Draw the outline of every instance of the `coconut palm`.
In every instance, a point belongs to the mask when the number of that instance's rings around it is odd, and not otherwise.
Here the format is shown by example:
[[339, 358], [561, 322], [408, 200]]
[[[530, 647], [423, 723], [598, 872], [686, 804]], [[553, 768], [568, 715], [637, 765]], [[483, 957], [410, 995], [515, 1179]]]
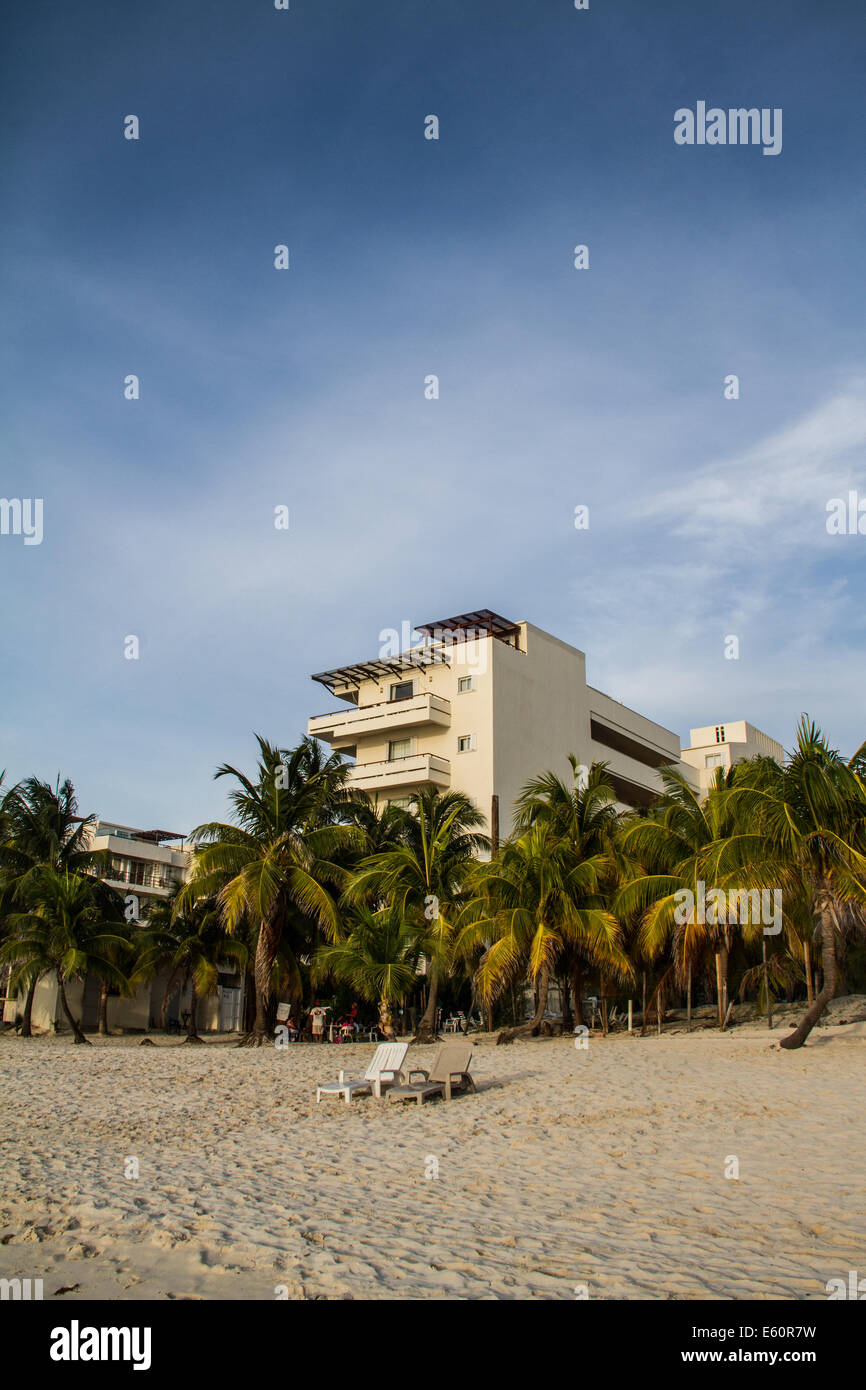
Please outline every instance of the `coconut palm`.
[[[711, 944], [716, 956], [719, 1023], [723, 1027], [728, 1009], [728, 967], [735, 929], [739, 926], [748, 940], [759, 928], [746, 916], [731, 922], [731, 913], [701, 913], [698, 908], [707, 884], [722, 890], [745, 871], [754, 846], [739, 832], [733, 793], [742, 775], [740, 765], [725, 772], [720, 767], [707, 794], [702, 799], [679, 769], [661, 769], [664, 792], [648, 814], [624, 822], [621, 838], [622, 851], [640, 866], [624, 879], [615, 897], [614, 910], [621, 917], [640, 915], [639, 949], [653, 960], [674, 943], [677, 980], [690, 979], [690, 968]], [[688, 908], [685, 894], [691, 895], [692, 908]]]
[[215, 902], [205, 899], [189, 903], [181, 900], [179, 887], [167, 898], [152, 906], [138, 941], [137, 959], [132, 978], [134, 983], [150, 980], [162, 969], [168, 972], [160, 1025], [165, 1028], [166, 1012], [175, 985], [179, 980], [182, 991], [190, 985], [191, 993], [186, 1042], [194, 1044], [204, 1041], [198, 1036], [198, 1003], [216, 990], [219, 980], [218, 966], [223, 965], [243, 969], [247, 960], [247, 949], [243, 942], [229, 937]]
[[545, 1014], [551, 977], [566, 953], [574, 950], [609, 977], [623, 981], [631, 978], [631, 967], [621, 947], [621, 933], [617, 920], [606, 907], [600, 887], [611, 866], [605, 854], [582, 855], [566, 836], [560, 835], [540, 818], [532, 827], [504, 845], [493, 863], [478, 866], [472, 882], [473, 896], [461, 915], [457, 950], [462, 954], [486, 945], [477, 976], [482, 996], [489, 1002], [509, 984], [529, 974], [537, 989], [536, 1013], [530, 1022], [504, 1031], [499, 1039], [505, 1042], [522, 1033], [538, 1034]]
[[457, 791], [440, 792], [434, 788], [425, 788], [416, 795], [411, 813], [403, 818], [401, 844], [360, 861], [344, 896], [349, 905], [386, 902], [413, 928], [428, 963], [427, 978], [428, 995], [425, 1011], [417, 1029], [416, 1042], [430, 1042], [436, 1038], [436, 1016], [439, 986], [454, 967], [454, 919], [464, 896], [464, 886], [478, 854], [489, 850], [490, 840], [479, 828], [485, 823], [482, 815], [465, 795]]
[[0, 947], [0, 961], [9, 968], [8, 991], [13, 996], [24, 990], [25, 1000], [19, 1030], [22, 1037], [32, 1037], [32, 1013], [36, 987], [40, 980], [54, 969], [54, 960], [50, 950], [50, 926], [44, 917], [31, 913], [7, 913], [4, 923], [4, 938]]
[[399, 908], [387, 907], [375, 912], [360, 904], [350, 911], [348, 933], [332, 944], [320, 946], [312, 962], [312, 979], [318, 983], [330, 975], [349, 986], [363, 999], [377, 1005], [380, 1030], [387, 1039], [394, 1038], [393, 1009], [415, 978], [418, 952], [418, 933], [405, 921]]
[[849, 762], [829, 746], [820, 729], [804, 715], [797, 727], [796, 749], [782, 768], [770, 758], [753, 759], [746, 769], [737, 796], [739, 817], [748, 831], [749, 849], [762, 882], [781, 883], [784, 900], [787, 891], [807, 890], [816, 933], [821, 938], [822, 990], [793, 1033], [781, 1041], [782, 1048], [795, 1049], [802, 1045], [836, 993], [838, 981], [837, 957], [840, 941], [855, 910], [866, 906], [866, 743]]
[[[594, 761], [588, 769], [584, 769], [574, 754], [569, 754], [571, 777], [568, 782], [550, 770], [530, 780], [524, 785], [516, 803], [515, 827], [519, 834], [541, 823], [556, 836], [564, 840], [580, 860], [600, 855], [610, 862], [599, 881], [603, 889], [612, 888], [623, 865], [617, 833], [621, 819], [616, 803], [616, 793], [607, 773], [607, 762]], [[570, 941], [564, 943], [558, 965], [563, 1005], [563, 1030], [570, 1030], [573, 1022], [570, 1006], [570, 993], [574, 996], [577, 1021], [581, 1022], [581, 1001], [584, 971], [591, 962], [582, 952], [578, 944]]]
[[257, 931], [254, 973], [257, 1008], [253, 1032], [242, 1042], [262, 1046], [272, 1026], [274, 1010], [272, 972], [286, 928], [300, 919], [307, 929], [298, 951], [310, 951], [318, 944], [316, 928], [335, 941], [339, 934], [339, 912], [327, 884], [342, 887], [349, 872], [334, 858], [357, 842], [357, 830], [337, 821], [350, 799], [344, 788], [348, 767], [339, 753], [324, 757], [319, 743], [306, 738], [295, 750], [282, 750], [257, 735], [260, 759], [252, 779], [230, 765], [222, 765], [214, 776], [234, 778], [238, 785], [230, 793], [235, 819], [233, 824], [211, 822], [198, 827], [192, 834], [198, 845], [194, 874], [180, 894], [185, 906], [201, 897], [215, 896], [227, 930], [234, 935], [246, 925]]
[[57, 778], [55, 787], [31, 776], [9, 789], [3, 800], [5, 830], [0, 864], [5, 878], [20, 901], [27, 889], [28, 875], [45, 865], [61, 871], [95, 873], [104, 863], [104, 852], [90, 850], [89, 842], [96, 819], [95, 815], [79, 816], [74, 787], [70, 780]]
[[[96, 816], [78, 816], [78, 806], [72, 782], [58, 777], [55, 786], [34, 777], [27, 778], [7, 790], [0, 805], [0, 917], [8, 920], [9, 915], [26, 911], [40, 871], [45, 867], [60, 871], [96, 874], [104, 864], [104, 853], [91, 851], [89, 843]], [[36, 984], [51, 966], [39, 969], [35, 927], [27, 969], [12, 974], [26, 992], [20, 1034], [29, 1037], [32, 1033], [31, 1017]], [[103, 885], [100, 892], [103, 909], [113, 918], [116, 895], [109, 887]]]
[[1, 958], [18, 963], [12, 979], [25, 981], [36, 971], [36, 979], [45, 973], [45, 964], [56, 973], [62, 1007], [72, 1030], [75, 1043], [86, 1044], [88, 1040], [71, 1011], [65, 986], [73, 979], [83, 980], [90, 973], [122, 989], [128, 988], [128, 981], [118, 963], [129, 951], [123, 918], [106, 917], [105, 900], [91, 876], [41, 865], [30, 874], [27, 892], [29, 911], [11, 914], [9, 921], [10, 937], [0, 950]]

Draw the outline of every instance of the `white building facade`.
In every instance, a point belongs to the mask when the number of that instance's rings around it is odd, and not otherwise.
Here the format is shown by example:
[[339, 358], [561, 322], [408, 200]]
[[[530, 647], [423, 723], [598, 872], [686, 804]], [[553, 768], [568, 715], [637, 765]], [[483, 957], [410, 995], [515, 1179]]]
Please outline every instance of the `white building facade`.
[[400, 653], [381, 647], [380, 656], [314, 675], [344, 706], [309, 719], [307, 732], [354, 759], [349, 784], [368, 792], [375, 800], [407, 804], [419, 787], [456, 788], [467, 794], [486, 818], [489, 833], [497, 840], [510, 834], [515, 800], [528, 779], [549, 769], [570, 780], [569, 753], [586, 766], [604, 760], [622, 807], [648, 806], [662, 789], [660, 768], [678, 766], [697, 790], [704, 786], [704, 759], [720, 757], [734, 760], [758, 750], [782, 757], [781, 745], [742, 722], [723, 727], [728, 739], [706, 751], [699, 740], [707, 730], [693, 730], [689, 758], [682, 754], [678, 735], [586, 683], [586, 654], [525, 621], [512, 621], [485, 609], [420, 626], [423, 641]]

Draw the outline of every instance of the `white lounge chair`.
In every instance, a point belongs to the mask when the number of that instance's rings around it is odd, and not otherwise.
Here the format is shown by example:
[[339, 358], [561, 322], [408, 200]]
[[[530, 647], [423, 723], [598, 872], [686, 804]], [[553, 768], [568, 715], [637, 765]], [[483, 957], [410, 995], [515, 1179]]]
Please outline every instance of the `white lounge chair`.
[[341, 1069], [337, 1082], [323, 1083], [317, 1086], [317, 1104], [324, 1095], [340, 1095], [348, 1106], [354, 1094], [373, 1093], [378, 1099], [382, 1096], [383, 1088], [394, 1084], [395, 1080], [402, 1076], [401, 1070], [408, 1048], [408, 1043], [384, 1043], [377, 1048], [363, 1077]]

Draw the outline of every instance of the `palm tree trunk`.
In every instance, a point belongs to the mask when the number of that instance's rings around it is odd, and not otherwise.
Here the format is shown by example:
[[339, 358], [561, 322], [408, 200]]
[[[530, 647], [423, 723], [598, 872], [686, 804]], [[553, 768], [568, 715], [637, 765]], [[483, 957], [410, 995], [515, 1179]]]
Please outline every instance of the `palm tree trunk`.
[[188, 1044], [196, 1044], [203, 1045], [203, 1040], [198, 1035], [197, 1030], [198, 1008], [199, 997], [194, 976], [191, 982], [191, 994], [187, 1032], [184, 1042]]
[[67, 998], [65, 987], [65, 983], [58, 971], [59, 992], [62, 1006], [72, 1030], [75, 1044], [82, 1044], [91, 1045], [89, 1041], [84, 1034], [79, 1024], [72, 1015]]
[[270, 1038], [276, 1014], [276, 1004], [271, 986], [271, 976], [280, 942], [280, 931], [271, 922], [263, 921], [259, 927], [259, 937], [256, 943], [256, 957], [253, 972], [256, 989], [256, 1014], [253, 1030], [240, 1040], [237, 1047], [263, 1047]]
[[809, 1034], [824, 1012], [835, 993], [837, 979], [836, 962], [836, 939], [834, 915], [828, 893], [826, 889], [821, 895], [821, 921], [823, 986], [820, 993], [793, 1033], [780, 1041], [780, 1048], [793, 1050], [802, 1046]]
[[691, 1032], [692, 1026], [692, 964], [689, 960], [687, 978], [687, 1031]]
[[391, 1001], [384, 997], [379, 1000], [378, 1008], [379, 1014], [379, 1027], [387, 1041], [392, 1041], [396, 1036], [393, 1021]]
[[165, 990], [160, 1010], [159, 1027], [161, 1031], [165, 1031], [167, 1024], [167, 1015], [170, 1002], [174, 992], [175, 983], [180, 973], [180, 969], [174, 969], [170, 974], [166, 984]]
[[38, 978], [32, 981], [27, 992], [22, 1019], [20, 1036], [25, 1037], [32, 1037], [32, 1011], [36, 987], [38, 983]]
[[582, 989], [582, 965], [578, 962], [573, 966], [572, 981], [572, 986], [574, 1001], [574, 1021], [576, 1026], [582, 1026], [583, 1024], [581, 1001]]
[[536, 1010], [533, 1019], [529, 1022], [516, 1027], [503, 1030], [497, 1037], [497, 1045], [510, 1042], [517, 1036], [528, 1034], [532, 1036], [538, 1035], [547, 1006], [550, 976], [550, 969], [546, 964], [541, 967], [537, 982]]
[[727, 985], [728, 963], [728, 951], [726, 946], [722, 945], [716, 952], [717, 995], [719, 1026], [723, 1028], [727, 1009]]
[[108, 994], [109, 987], [107, 981], [101, 981], [100, 996], [98, 1010], [98, 1019], [97, 1030], [100, 1035], [108, 1035], [109, 1032], [107, 1018]]
[[804, 962], [807, 990], [807, 1002], [810, 1008], [814, 1002], [814, 983], [812, 971], [810, 943], [805, 937], [803, 943]]
[[574, 1017], [571, 1004], [571, 993], [569, 979], [567, 973], [562, 976], [560, 983], [560, 989], [562, 1001], [562, 1029], [563, 1033], [572, 1033], [574, 1026]]
[[431, 1043], [437, 1040], [435, 1025], [438, 996], [438, 973], [435, 963], [431, 961], [428, 977], [429, 984], [427, 1005], [423, 1016], [419, 1024], [414, 1041], [418, 1043]]

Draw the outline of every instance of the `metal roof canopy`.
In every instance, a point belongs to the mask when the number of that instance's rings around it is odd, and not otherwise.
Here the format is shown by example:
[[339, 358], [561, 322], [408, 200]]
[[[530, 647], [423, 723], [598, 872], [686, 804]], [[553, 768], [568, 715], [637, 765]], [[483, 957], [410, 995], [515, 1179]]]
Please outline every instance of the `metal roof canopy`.
[[150, 830], [146, 831], [140, 830], [135, 832], [138, 839], [158, 844], [162, 841], [185, 840], [186, 836], [182, 833], [170, 832], [159, 830]]
[[461, 615], [418, 626], [417, 630], [431, 635], [435, 633], [453, 633], [456, 640], [471, 640], [476, 637], [487, 635], [496, 637], [501, 640], [519, 634], [519, 625], [488, 609], [483, 609]]
[[388, 676], [398, 676], [408, 670], [434, 665], [449, 664], [447, 653], [444, 647], [431, 645], [402, 653], [394, 659], [376, 659], [315, 674], [311, 678], [335, 693], [335, 686], [358, 686], [365, 680], [380, 680]]

